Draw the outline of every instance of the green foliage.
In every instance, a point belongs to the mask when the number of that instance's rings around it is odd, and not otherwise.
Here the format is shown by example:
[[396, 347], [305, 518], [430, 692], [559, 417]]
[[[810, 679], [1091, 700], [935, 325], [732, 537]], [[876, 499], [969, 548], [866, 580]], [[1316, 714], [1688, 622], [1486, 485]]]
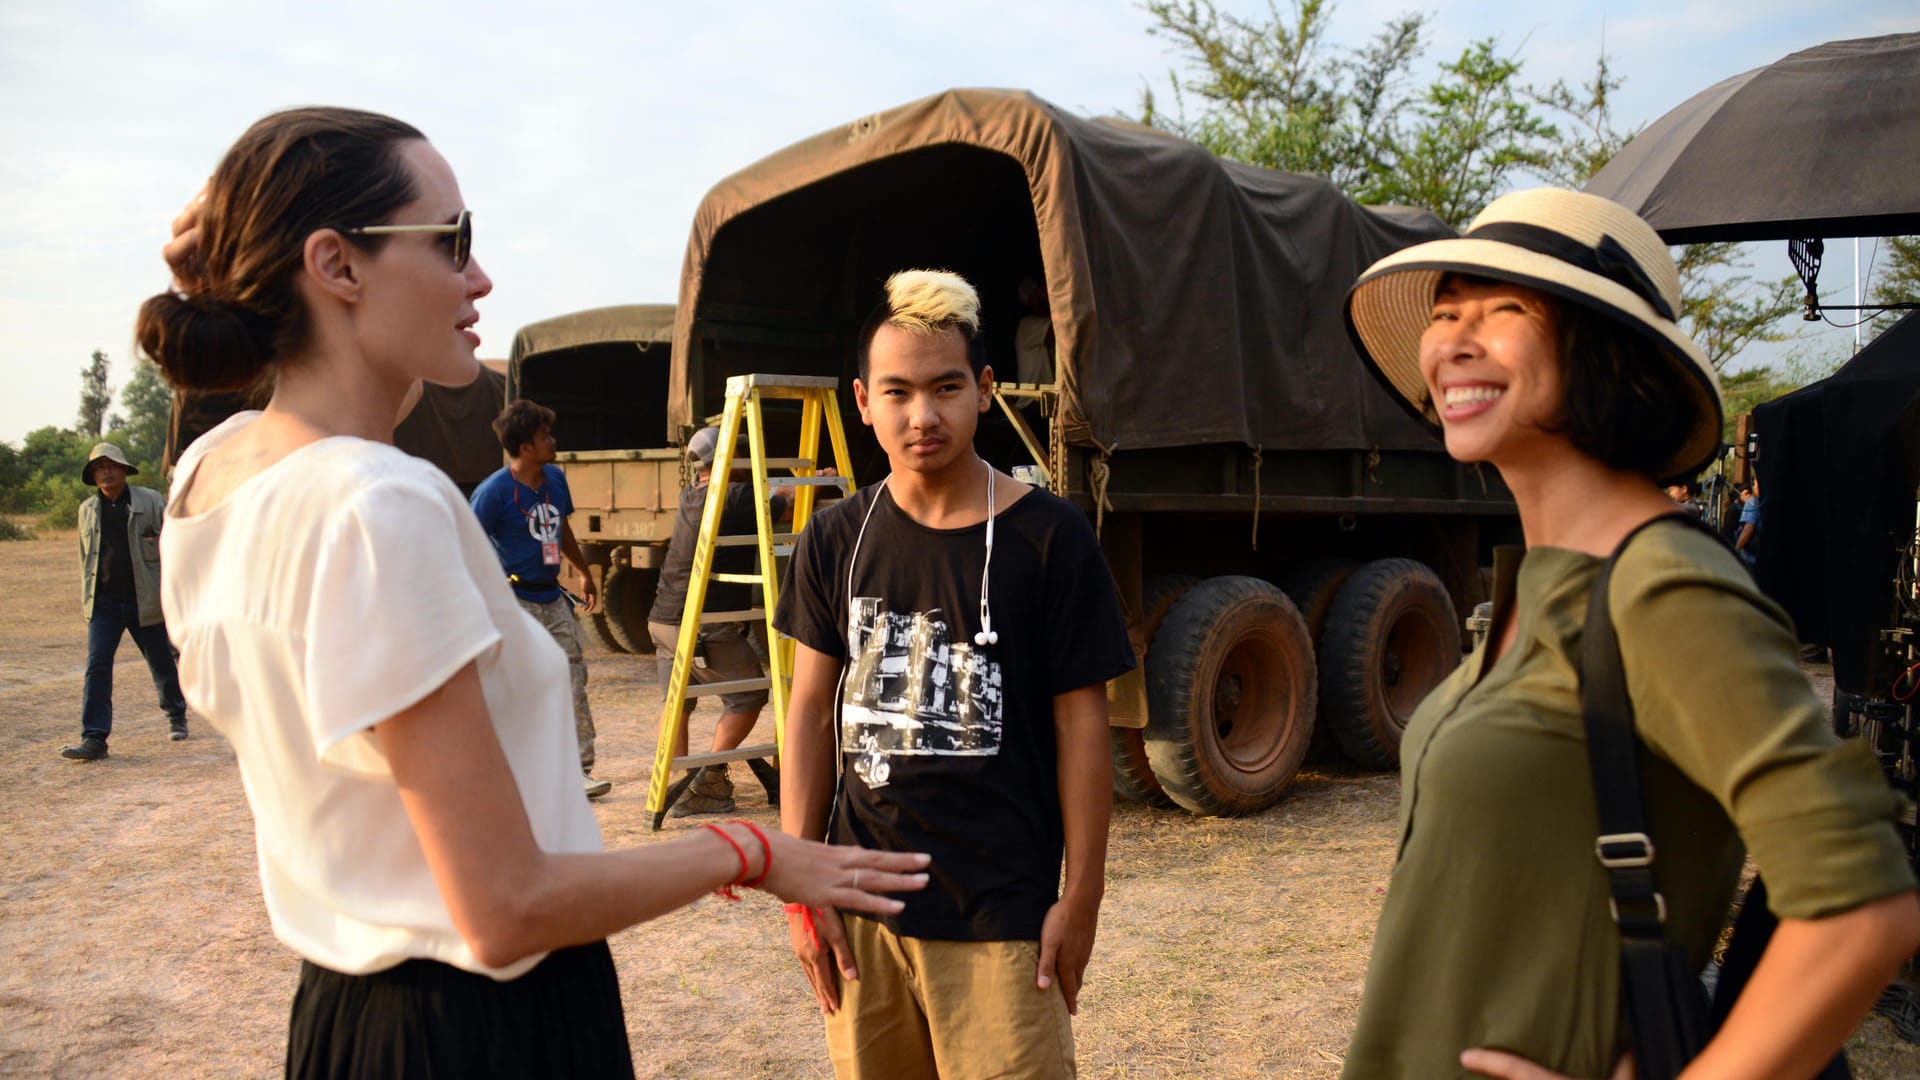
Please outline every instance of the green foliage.
[[105, 351], [96, 349], [92, 354], [89, 366], [81, 370], [82, 386], [76, 432], [97, 437], [106, 427], [106, 415], [113, 399], [109, 384], [110, 362]]
[[1795, 352], [1776, 365], [1754, 367], [1722, 373], [1720, 377], [1725, 407], [1726, 422], [1723, 432], [1723, 441], [1734, 442], [1736, 418], [1767, 402], [1774, 400], [1830, 375], [1842, 364], [1844, 358], [1815, 356], [1802, 352]]
[[[1883, 255], [1886, 265], [1873, 286], [1870, 302], [1874, 304], [1920, 303], [1920, 236], [1888, 237]], [[1872, 333], [1877, 337], [1908, 312], [1898, 311], [1877, 316], [1872, 325]]]
[[1538, 106], [1562, 120], [1558, 138], [1548, 149], [1543, 162], [1534, 167], [1539, 176], [1550, 184], [1578, 190], [1640, 132], [1640, 126], [1627, 130], [1617, 129], [1611, 110], [1612, 95], [1625, 81], [1612, 75], [1609, 58], [1603, 52], [1597, 59], [1594, 77], [1576, 90], [1561, 79], [1546, 89], [1528, 88], [1523, 93]]
[[143, 358], [137, 361], [133, 375], [121, 392], [121, 402], [126, 411], [124, 418], [116, 416], [114, 426], [125, 431], [127, 443], [122, 447], [147, 476], [147, 463], [159, 463], [164, 455], [171, 416], [172, 392], [152, 362]]
[[[1287, 14], [1268, 1], [1265, 17], [1245, 18], [1220, 11], [1213, 0], [1148, 0], [1144, 7], [1156, 22], [1149, 32], [1172, 41], [1187, 70], [1169, 75], [1178, 111], [1171, 117], [1157, 110], [1151, 91], [1143, 93], [1144, 121], [1193, 139], [1218, 155], [1278, 169], [1322, 174], [1362, 203], [1396, 202], [1427, 208], [1458, 229], [1523, 175], [1577, 190], [1641, 130], [1618, 124], [1610, 109], [1621, 84], [1604, 52], [1598, 56], [1591, 79], [1573, 87], [1562, 79], [1543, 89], [1521, 84], [1522, 59], [1500, 53], [1495, 39], [1478, 40], [1417, 93], [1406, 89], [1425, 47], [1426, 17], [1403, 14], [1359, 49], [1343, 50], [1326, 42], [1330, 0], [1296, 0]], [[1781, 320], [1797, 308], [1792, 281], [1755, 282], [1733, 243], [1685, 247], [1678, 254], [1683, 299], [1681, 321], [1719, 369], [1752, 344], [1785, 340]], [[1911, 242], [1894, 256], [1907, 273], [1898, 286], [1920, 295], [1920, 243]]]
[[46, 475], [40, 478], [34, 489], [37, 504], [42, 510], [39, 520], [40, 527], [51, 530], [69, 530], [76, 528], [79, 505], [86, 499], [95, 495], [98, 489], [80, 483], [77, 476]]
[[0, 442], [0, 501], [0, 512], [34, 514], [42, 528], [60, 530], [74, 528], [79, 503], [97, 491], [82, 481], [81, 474], [95, 441], [108, 441], [120, 446], [140, 473], [129, 482], [165, 490], [157, 458], [164, 446], [145, 451], [131, 431], [111, 429], [97, 437], [75, 430], [45, 426], [29, 433], [18, 448]]
[[1220, 11], [1213, 0], [1148, 0], [1144, 6], [1157, 22], [1149, 31], [1172, 42], [1191, 74], [1170, 73], [1176, 114], [1160, 112], [1150, 90], [1142, 94], [1143, 121], [1191, 138], [1218, 155], [1270, 168], [1323, 175], [1364, 203], [1402, 202], [1430, 209], [1458, 229], [1510, 183], [1517, 170], [1548, 168], [1557, 133], [1517, 82], [1521, 61], [1500, 55], [1492, 38], [1477, 42], [1452, 61], [1442, 62], [1432, 83], [1417, 91], [1408, 89], [1413, 67], [1425, 52], [1425, 16], [1402, 14], [1358, 49], [1329, 49], [1324, 40], [1332, 5], [1326, 0], [1297, 0], [1285, 15], [1269, 0], [1266, 17], [1250, 19]]
[[20, 452], [9, 443], [0, 442], [0, 514], [27, 512], [31, 508], [27, 501], [26, 492], [31, 476], [21, 459]]
[[1557, 129], [1537, 115], [1514, 84], [1522, 63], [1496, 54], [1494, 39], [1485, 39], [1470, 46], [1457, 60], [1440, 64], [1441, 73], [1412, 111], [1418, 120], [1410, 132], [1393, 131], [1385, 148], [1395, 158], [1392, 168], [1377, 173], [1354, 194], [1364, 202], [1405, 204], [1427, 208], [1457, 229], [1463, 228], [1522, 171], [1539, 172], [1549, 165]]
[[19, 523], [10, 517], [0, 516], [0, 542], [33, 540], [36, 535], [32, 529]]
[[1738, 243], [1707, 243], [1682, 246], [1677, 260], [1682, 290], [1681, 322], [1715, 368], [1719, 370], [1751, 344], [1781, 342], [1789, 336], [1781, 321], [1800, 308], [1798, 280], [1790, 275], [1775, 282], [1756, 285], [1750, 275], [1735, 272], [1748, 266], [1739, 256]]

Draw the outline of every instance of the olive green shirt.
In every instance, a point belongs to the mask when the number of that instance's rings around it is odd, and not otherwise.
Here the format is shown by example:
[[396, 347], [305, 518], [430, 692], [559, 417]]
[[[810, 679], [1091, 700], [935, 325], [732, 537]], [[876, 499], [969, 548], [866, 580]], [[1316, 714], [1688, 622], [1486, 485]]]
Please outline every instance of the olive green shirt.
[[[1468, 1047], [1505, 1048], [1575, 1077], [1606, 1077], [1627, 1040], [1619, 1005], [1618, 934], [1610, 916], [1606, 878], [1593, 853], [1598, 827], [1577, 691], [1586, 599], [1603, 560], [1564, 549], [1538, 547], [1497, 559], [1494, 627], [1517, 620], [1514, 644], [1490, 664], [1485, 643], [1419, 707], [1404, 736], [1399, 854], [1376, 935], [1358, 1023], [1341, 1075], [1352, 1078], [1463, 1077], [1457, 1055]], [[1781, 918], [1818, 918], [1914, 887], [1893, 823], [1903, 806], [1864, 744], [1838, 742], [1796, 659], [1795, 635], [1783, 611], [1757, 591], [1744, 567], [1713, 539], [1673, 522], [1642, 531], [1616, 565], [1609, 596], [1639, 733], [1649, 749], [1642, 771], [1658, 886], [1668, 903], [1668, 936], [1703, 967], [1728, 911], [1746, 849], [1751, 852]]]

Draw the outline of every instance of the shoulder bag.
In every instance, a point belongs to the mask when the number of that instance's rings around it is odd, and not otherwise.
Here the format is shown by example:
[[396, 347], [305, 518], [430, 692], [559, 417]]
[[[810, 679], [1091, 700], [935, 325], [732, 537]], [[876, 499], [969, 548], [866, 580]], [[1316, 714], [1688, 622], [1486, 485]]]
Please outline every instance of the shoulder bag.
[[[1654, 845], [1646, 824], [1638, 757], [1644, 749], [1634, 729], [1634, 715], [1607, 597], [1612, 570], [1628, 544], [1648, 526], [1674, 519], [1720, 539], [1699, 520], [1677, 513], [1658, 517], [1632, 530], [1609, 556], [1592, 586], [1583, 639], [1580, 696], [1600, 831], [1594, 851], [1608, 878], [1612, 913], [1620, 933], [1623, 1011], [1631, 1030], [1637, 1077], [1641, 1080], [1671, 1080], [1703, 1049], [1759, 961], [1776, 922], [1766, 906], [1764, 883], [1756, 881], [1747, 897], [1728, 948], [1711, 1010], [1703, 985], [1684, 951], [1666, 939], [1666, 904], [1656, 886]], [[1850, 1076], [1843, 1052], [1820, 1073], [1817, 1080], [1847, 1080]]]

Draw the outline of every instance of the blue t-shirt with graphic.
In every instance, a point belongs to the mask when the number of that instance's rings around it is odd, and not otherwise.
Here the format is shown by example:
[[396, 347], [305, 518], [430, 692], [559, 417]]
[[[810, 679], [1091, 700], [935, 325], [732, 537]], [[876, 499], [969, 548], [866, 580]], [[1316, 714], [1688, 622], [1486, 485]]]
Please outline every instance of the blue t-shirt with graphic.
[[549, 602], [561, 596], [557, 579], [561, 566], [544, 562], [543, 545], [550, 543], [559, 551], [563, 522], [574, 508], [563, 471], [553, 464], [543, 466], [543, 483], [538, 490], [519, 482], [504, 466], [478, 485], [470, 499], [474, 513], [493, 544], [507, 575], [536, 587], [515, 584], [516, 595], [533, 602]]

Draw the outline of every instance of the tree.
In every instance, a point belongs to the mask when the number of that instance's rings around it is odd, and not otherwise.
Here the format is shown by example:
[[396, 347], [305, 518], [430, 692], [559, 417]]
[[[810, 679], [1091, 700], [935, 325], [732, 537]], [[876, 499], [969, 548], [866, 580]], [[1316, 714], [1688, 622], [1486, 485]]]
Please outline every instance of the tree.
[[1724, 242], [1687, 245], [1679, 249], [1678, 264], [1682, 295], [1681, 322], [1718, 371], [1751, 344], [1786, 341], [1790, 332], [1780, 329], [1781, 321], [1800, 308], [1798, 279], [1789, 275], [1769, 285], [1755, 285], [1751, 275], [1735, 273], [1749, 265], [1740, 257], [1738, 243]]
[[1268, 2], [1266, 18], [1248, 19], [1219, 11], [1212, 0], [1147, 0], [1146, 9], [1157, 21], [1149, 32], [1170, 39], [1193, 73], [1169, 75], [1178, 112], [1170, 116], [1159, 110], [1150, 89], [1142, 94], [1143, 121], [1188, 137], [1220, 156], [1271, 168], [1322, 175], [1364, 203], [1404, 202], [1429, 208], [1458, 229], [1527, 167], [1544, 167], [1556, 134], [1516, 83], [1521, 61], [1498, 54], [1493, 39], [1476, 42], [1456, 59], [1439, 65], [1439, 74], [1417, 94], [1407, 89], [1425, 46], [1425, 17], [1402, 14], [1359, 49], [1328, 50], [1324, 37], [1332, 6], [1327, 0], [1295, 0], [1290, 17]]
[[[1920, 303], [1920, 236], [1886, 237], [1886, 269], [1873, 286], [1871, 304]], [[1872, 327], [1874, 336], [1885, 333], [1906, 311], [1892, 311], [1875, 317]]]
[[105, 426], [106, 416], [112, 401], [112, 393], [109, 386], [110, 362], [105, 351], [97, 349], [92, 354], [90, 365], [82, 370], [82, 387], [76, 432], [98, 438]]
[[172, 393], [151, 361], [142, 358], [136, 361], [134, 373], [120, 395], [127, 415], [114, 417], [113, 427], [125, 431], [128, 445], [124, 447], [130, 458], [144, 469], [150, 464], [157, 464], [163, 458], [171, 417]]
[[1390, 127], [1382, 148], [1393, 158], [1392, 167], [1377, 171], [1368, 184], [1353, 193], [1364, 202], [1405, 204], [1427, 208], [1457, 229], [1462, 229], [1522, 171], [1537, 172], [1549, 166], [1558, 133], [1555, 127], [1538, 116], [1520, 93], [1515, 80], [1522, 67], [1518, 60], [1497, 55], [1492, 38], [1473, 43], [1458, 59], [1440, 64], [1441, 73], [1412, 110], [1419, 121], [1406, 134]]
[[9, 443], [0, 442], [0, 513], [16, 513], [29, 510], [28, 487], [31, 476], [21, 459], [19, 451]]

